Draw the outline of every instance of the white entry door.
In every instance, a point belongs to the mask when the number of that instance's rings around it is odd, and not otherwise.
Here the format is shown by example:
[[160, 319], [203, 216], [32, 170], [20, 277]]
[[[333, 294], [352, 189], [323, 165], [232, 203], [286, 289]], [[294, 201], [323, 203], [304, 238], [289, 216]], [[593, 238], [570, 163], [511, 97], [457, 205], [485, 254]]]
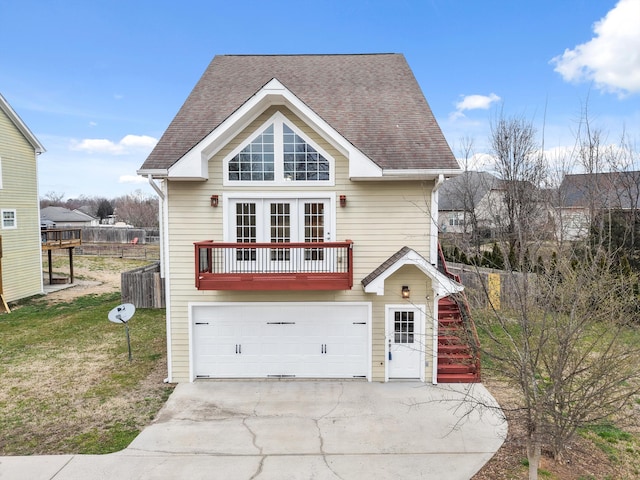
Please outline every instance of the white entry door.
[[388, 307], [387, 312], [387, 374], [389, 379], [422, 379], [424, 370], [425, 339], [423, 333], [424, 318], [419, 308], [401, 306], [403, 307]]

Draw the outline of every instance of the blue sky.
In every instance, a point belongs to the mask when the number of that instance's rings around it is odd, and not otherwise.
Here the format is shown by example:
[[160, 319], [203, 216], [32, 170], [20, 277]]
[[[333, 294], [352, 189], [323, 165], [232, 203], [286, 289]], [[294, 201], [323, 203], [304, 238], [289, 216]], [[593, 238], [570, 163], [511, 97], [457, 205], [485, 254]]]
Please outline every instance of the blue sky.
[[52, 191], [69, 198], [81, 195], [114, 197], [140, 190], [151, 195], [152, 189], [135, 174], [215, 54], [342, 53], [404, 53], [454, 153], [459, 154], [462, 137], [473, 138], [476, 153], [486, 152], [491, 121], [498, 112], [531, 120], [540, 132], [544, 126], [546, 148], [572, 146], [581, 111], [587, 104], [595, 127], [602, 129], [611, 143], [616, 143], [623, 129], [639, 145], [640, 137], [640, 0], [539, 0], [535, 1], [453, 0], [318, 0], [311, 2], [280, 0], [181, 0], [109, 0], [0, 0], [0, 40], [0, 92], [48, 150], [39, 159], [40, 196]]

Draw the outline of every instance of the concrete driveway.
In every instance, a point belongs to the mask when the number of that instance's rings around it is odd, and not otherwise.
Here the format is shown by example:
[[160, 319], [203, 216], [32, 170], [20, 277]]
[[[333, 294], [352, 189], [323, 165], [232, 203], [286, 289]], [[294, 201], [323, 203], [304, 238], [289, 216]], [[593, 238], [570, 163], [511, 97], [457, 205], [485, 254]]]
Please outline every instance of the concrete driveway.
[[494, 400], [482, 385], [429, 385], [411, 382], [371, 383], [358, 381], [200, 381], [178, 385], [154, 423], [145, 429], [124, 451], [108, 455], [73, 455], [30, 457], [0, 457], [0, 479], [60, 480], [129, 479], [151, 480], [172, 479], [258, 479], [262, 480], [309, 479], [327, 480], [368, 479], [469, 479], [488, 461], [505, 440], [507, 427]]

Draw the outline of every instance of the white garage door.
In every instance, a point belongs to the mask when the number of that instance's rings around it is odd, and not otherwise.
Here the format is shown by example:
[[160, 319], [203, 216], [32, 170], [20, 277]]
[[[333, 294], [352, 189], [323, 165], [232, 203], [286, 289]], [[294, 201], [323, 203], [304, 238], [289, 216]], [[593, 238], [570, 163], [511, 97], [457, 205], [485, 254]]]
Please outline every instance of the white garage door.
[[338, 378], [367, 377], [369, 370], [369, 307], [364, 304], [328, 303], [316, 304], [280, 304], [251, 303], [247, 304], [221, 304], [192, 306], [194, 376], [201, 378], [256, 378], [273, 377]]

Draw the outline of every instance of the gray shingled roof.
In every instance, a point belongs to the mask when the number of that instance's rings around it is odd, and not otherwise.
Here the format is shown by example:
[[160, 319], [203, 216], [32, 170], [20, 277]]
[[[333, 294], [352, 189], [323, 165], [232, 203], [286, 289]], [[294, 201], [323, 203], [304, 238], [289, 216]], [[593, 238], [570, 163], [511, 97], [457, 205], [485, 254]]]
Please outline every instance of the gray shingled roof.
[[403, 169], [459, 169], [458, 165], [404, 56], [400, 54], [367, 54], [363, 55], [224, 55], [215, 57], [143, 165], [142, 170], [166, 169], [171, 166], [271, 80], [275, 78], [356, 147], [382, 168]]
[[71, 210], [64, 207], [54, 206], [51, 206], [42, 208], [40, 214], [41, 220], [48, 220], [55, 223], [74, 222], [90, 222], [97, 219], [96, 218], [81, 211], [77, 210]]
[[559, 189], [560, 193], [560, 207], [589, 207], [592, 202], [595, 208], [610, 208], [635, 209], [640, 208], [640, 171], [630, 171], [626, 172], [604, 172], [593, 174], [573, 174], [565, 175]]
[[405, 256], [411, 249], [405, 246], [397, 252], [386, 260], [379, 266], [373, 271], [364, 278], [363, 278], [361, 282], [363, 286], [367, 286], [369, 284], [377, 278], [383, 273], [390, 268], [397, 262]]

